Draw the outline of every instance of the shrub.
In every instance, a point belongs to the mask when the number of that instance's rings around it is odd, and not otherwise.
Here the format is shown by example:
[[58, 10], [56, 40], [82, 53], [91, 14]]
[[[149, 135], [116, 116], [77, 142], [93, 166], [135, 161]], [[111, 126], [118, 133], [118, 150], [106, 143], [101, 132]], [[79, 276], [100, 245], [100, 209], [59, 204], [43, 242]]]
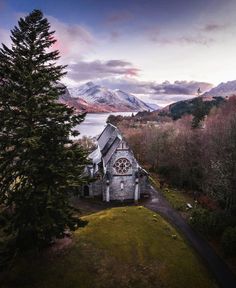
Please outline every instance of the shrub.
[[208, 220], [208, 216], [209, 212], [206, 209], [202, 208], [197, 208], [193, 209], [193, 210], [189, 221], [191, 226], [196, 230], [204, 234], [206, 234], [208, 233], [208, 229], [206, 223], [207, 225]]
[[4, 216], [0, 214], [0, 229], [2, 225], [3, 227], [6, 223], [6, 220]]
[[224, 232], [221, 239], [221, 243], [223, 250], [226, 255], [230, 255], [235, 256], [236, 254], [236, 227], [228, 227]]
[[225, 213], [221, 211], [214, 211], [212, 212], [206, 209], [202, 208], [195, 208], [192, 213], [191, 217], [190, 218], [190, 223], [193, 228], [202, 233], [206, 236], [213, 236], [220, 235], [229, 224], [229, 219]]
[[229, 219], [227, 215], [224, 212], [220, 211], [213, 211], [208, 214], [208, 219], [207, 223], [208, 227], [208, 234], [212, 236], [221, 235], [226, 227], [228, 226]]
[[201, 205], [202, 206], [207, 209], [213, 211], [220, 207], [219, 206], [216, 200], [215, 199], [211, 199], [208, 195], [201, 195], [198, 197], [198, 201]]

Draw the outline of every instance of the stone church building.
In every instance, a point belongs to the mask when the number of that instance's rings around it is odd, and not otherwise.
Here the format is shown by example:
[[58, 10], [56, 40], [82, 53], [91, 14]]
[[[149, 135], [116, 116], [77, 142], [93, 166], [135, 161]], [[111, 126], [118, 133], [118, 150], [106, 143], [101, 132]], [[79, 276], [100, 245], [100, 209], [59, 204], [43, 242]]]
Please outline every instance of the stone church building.
[[142, 195], [148, 195], [148, 176], [146, 171], [140, 167], [131, 150], [116, 127], [109, 123], [97, 139], [97, 148], [88, 156], [91, 161], [91, 164], [87, 166], [87, 174], [94, 180], [89, 184], [84, 186], [83, 189], [82, 196], [89, 197], [100, 196], [102, 200], [108, 202], [112, 200], [118, 200], [122, 201], [127, 200], [132, 200], [137, 201]]

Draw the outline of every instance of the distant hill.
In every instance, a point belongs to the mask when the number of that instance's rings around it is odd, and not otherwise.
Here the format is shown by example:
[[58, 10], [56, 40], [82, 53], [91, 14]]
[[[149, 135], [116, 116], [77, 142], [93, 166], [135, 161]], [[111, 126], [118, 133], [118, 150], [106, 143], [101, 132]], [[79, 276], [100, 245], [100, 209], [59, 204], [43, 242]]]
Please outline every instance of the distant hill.
[[[180, 101], [179, 101], [170, 105], [164, 109], [160, 111], [160, 116], [162, 112], [163, 114], [169, 116], [174, 120], [176, 120], [187, 114], [192, 114], [196, 106], [197, 102], [197, 97], [194, 98], [188, 100]], [[225, 101], [223, 97], [215, 97], [207, 98], [202, 97], [204, 105], [206, 109], [206, 111], [210, 111], [211, 107], [217, 106]]]
[[75, 107], [77, 111], [98, 112], [122, 112], [150, 110], [152, 111], [159, 107], [154, 104], [148, 104], [129, 93], [122, 91], [118, 89], [112, 90], [102, 86], [94, 84], [93, 82], [89, 82], [81, 86], [67, 89], [65, 94], [60, 98], [60, 101], [65, 104]]
[[[192, 114], [196, 106], [197, 102], [197, 97], [191, 99], [179, 101], [171, 104], [159, 110], [151, 112], [146, 111], [140, 112], [138, 112], [135, 116], [137, 119], [149, 121], [160, 121], [164, 116], [172, 118], [174, 120], [176, 120], [180, 118], [185, 115]], [[210, 111], [211, 107], [218, 106], [222, 103], [226, 101], [223, 97], [216, 97], [204, 96], [206, 97], [202, 97], [204, 105], [206, 109], [206, 111]]]
[[233, 95], [236, 95], [236, 80], [232, 81], [229, 81], [225, 83], [221, 83], [217, 86], [213, 88], [207, 92], [203, 94], [203, 97], [210, 96], [216, 96], [229, 97]]

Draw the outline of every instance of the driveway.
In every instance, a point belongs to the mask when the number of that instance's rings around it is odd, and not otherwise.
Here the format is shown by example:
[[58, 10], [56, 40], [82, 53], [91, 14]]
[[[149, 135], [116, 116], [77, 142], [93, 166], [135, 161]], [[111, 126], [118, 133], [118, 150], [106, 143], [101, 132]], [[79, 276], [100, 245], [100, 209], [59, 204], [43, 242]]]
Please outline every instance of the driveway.
[[234, 275], [228, 267], [226, 263], [218, 256], [210, 245], [197, 233], [190, 227], [175, 209], [174, 210], [160, 192], [156, 191], [152, 186], [151, 189], [151, 196], [149, 200], [143, 205], [156, 213], [157, 212], [160, 214], [178, 229], [185, 237], [190, 244], [198, 253], [202, 258], [209, 268], [209, 269], [213, 274], [220, 287], [225, 288], [236, 288], [236, 279]]

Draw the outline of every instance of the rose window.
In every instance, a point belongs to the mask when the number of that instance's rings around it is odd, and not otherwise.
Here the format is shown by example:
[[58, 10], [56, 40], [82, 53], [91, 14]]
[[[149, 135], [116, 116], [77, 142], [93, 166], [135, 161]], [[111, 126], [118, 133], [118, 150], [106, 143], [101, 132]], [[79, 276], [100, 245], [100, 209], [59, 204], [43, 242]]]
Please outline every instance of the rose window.
[[129, 160], [125, 158], [120, 158], [115, 162], [114, 167], [115, 168], [117, 173], [122, 174], [124, 174], [128, 172], [128, 171], [131, 166], [131, 164]]

